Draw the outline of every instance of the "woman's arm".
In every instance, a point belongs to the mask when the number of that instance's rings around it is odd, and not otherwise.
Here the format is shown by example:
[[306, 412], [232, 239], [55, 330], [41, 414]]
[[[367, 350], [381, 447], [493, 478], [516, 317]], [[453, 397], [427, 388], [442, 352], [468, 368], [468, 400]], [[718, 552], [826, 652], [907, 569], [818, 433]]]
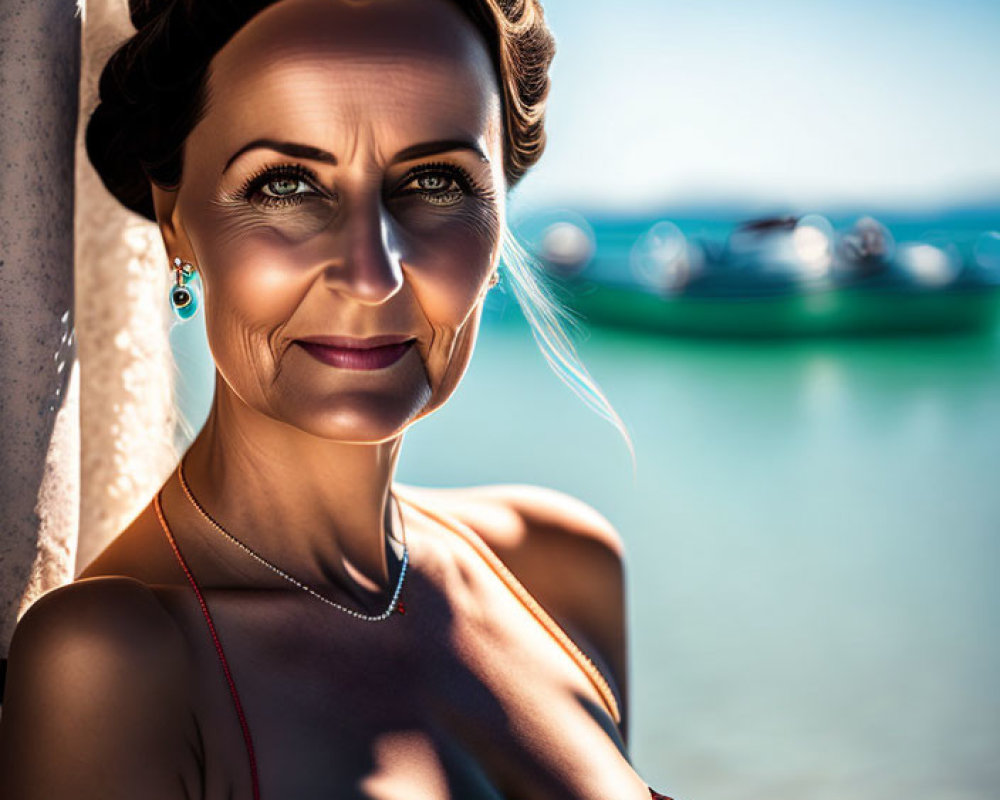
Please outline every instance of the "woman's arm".
[[98, 578], [63, 586], [44, 595], [28, 610], [16, 628], [10, 647], [6, 692], [0, 720], [0, 796], [28, 800], [135, 800], [188, 800], [201, 796], [196, 724], [186, 692], [190, 667], [184, 639], [174, 620], [145, 585], [130, 578]]

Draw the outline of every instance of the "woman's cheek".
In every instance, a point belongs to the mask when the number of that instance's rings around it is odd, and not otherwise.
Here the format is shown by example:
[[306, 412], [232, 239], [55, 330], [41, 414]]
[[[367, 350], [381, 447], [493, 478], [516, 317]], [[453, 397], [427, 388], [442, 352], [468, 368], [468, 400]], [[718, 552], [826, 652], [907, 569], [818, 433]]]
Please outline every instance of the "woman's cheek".
[[218, 230], [199, 252], [208, 267], [203, 274], [205, 312], [209, 343], [220, 364], [244, 360], [265, 370], [278, 355], [273, 350], [275, 334], [288, 323], [308, 290], [307, 269], [296, 260], [282, 237], [269, 228], [254, 225], [250, 228]]
[[483, 290], [492, 268], [500, 233], [499, 214], [488, 208], [478, 212], [465, 209], [462, 213], [423, 211], [410, 217], [401, 238], [405, 241], [403, 254], [413, 293], [433, 333], [430, 350], [423, 355], [433, 396], [423, 411], [427, 414], [444, 403], [458, 385], [471, 357], [477, 335], [482, 306]]
[[402, 244], [403, 259], [414, 280], [420, 284], [433, 283], [435, 291], [426, 295], [423, 303], [428, 314], [438, 319], [444, 318], [463, 319], [479, 299], [483, 283], [490, 271], [499, 233], [499, 217], [494, 208], [482, 206], [448, 210], [422, 208], [407, 215], [398, 215], [400, 230], [397, 237]]
[[421, 416], [428, 414], [444, 404], [459, 384], [469, 364], [478, 334], [478, 330], [483, 305], [474, 303], [469, 307], [466, 316], [455, 324], [443, 329], [436, 329], [432, 348], [425, 361], [429, 384], [431, 388], [431, 397], [425, 405]]
[[487, 243], [499, 235], [501, 208], [494, 193], [486, 192], [482, 197], [468, 197], [454, 205], [436, 205], [430, 200], [411, 198], [399, 200], [392, 211], [401, 224], [415, 235], [433, 237], [440, 235], [465, 235]]

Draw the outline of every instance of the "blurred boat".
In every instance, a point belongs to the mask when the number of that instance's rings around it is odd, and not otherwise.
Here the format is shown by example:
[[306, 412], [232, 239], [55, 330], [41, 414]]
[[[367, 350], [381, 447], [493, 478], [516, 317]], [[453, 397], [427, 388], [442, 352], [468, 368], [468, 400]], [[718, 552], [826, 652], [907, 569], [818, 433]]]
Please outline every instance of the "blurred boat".
[[860, 286], [756, 297], [661, 296], [647, 291], [581, 282], [573, 290], [570, 306], [589, 321], [628, 328], [682, 335], [776, 337], [819, 335], [867, 335], [913, 333], [949, 333], [989, 331], [995, 329], [1000, 303], [1000, 287], [994, 286], [931, 292], [907, 292]]
[[862, 217], [840, 235], [821, 215], [754, 219], [733, 229], [725, 243], [687, 238], [674, 223], [659, 221], [636, 239], [629, 258], [630, 268], [596, 277], [585, 270], [563, 279], [568, 305], [590, 322], [683, 335], [776, 337], [822, 335], [868, 335], [914, 333], [952, 333], [994, 330], [1000, 317], [1000, 233], [984, 232], [972, 253], [963, 253], [953, 242], [896, 242], [888, 229], [872, 217]]

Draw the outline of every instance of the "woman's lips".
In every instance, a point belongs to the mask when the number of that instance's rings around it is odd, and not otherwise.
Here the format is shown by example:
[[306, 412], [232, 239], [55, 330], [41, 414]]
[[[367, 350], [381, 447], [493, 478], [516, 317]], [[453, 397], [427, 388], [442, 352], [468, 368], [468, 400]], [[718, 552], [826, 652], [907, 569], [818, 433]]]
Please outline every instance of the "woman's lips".
[[349, 369], [371, 370], [385, 368], [399, 360], [411, 347], [416, 341], [412, 339], [405, 342], [369, 348], [347, 348], [330, 346], [310, 341], [296, 340], [298, 344], [308, 353], [322, 363], [332, 366]]

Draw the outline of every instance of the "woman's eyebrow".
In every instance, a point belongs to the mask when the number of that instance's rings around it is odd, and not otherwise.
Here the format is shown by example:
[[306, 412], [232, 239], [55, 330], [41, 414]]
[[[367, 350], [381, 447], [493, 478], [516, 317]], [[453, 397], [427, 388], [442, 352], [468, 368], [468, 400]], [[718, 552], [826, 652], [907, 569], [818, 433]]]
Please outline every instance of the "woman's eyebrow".
[[327, 151], [308, 145], [291, 142], [285, 142], [268, 139], [257, 139], [248, 143], [235, 152], [228, 160], [222, 172], [225, 173], [237, 158], [250, 150], [263, 148], [277, 151], [292, 157], [314, 160], [336, 165], [337, 161], [336, 157]]
[[406, 148], [398, 152], [393, 158], [391, 163], [396, 163], [454, 150], [466, 150], [472, 152], [483, 162], [489, 163], [490, 159], [474, 141], [461, 139], [441, 140], [417, 144]]
[[[223, 168], [223, 174], [228, 170], [235, 160], [248, 151], [255, 149], [270, 149], [292, 157], [302, 158], [337, 165], [337, 159], [333, 154], [325, 150], [301, 143], [279, 141], [270, 139], [256, 139], [243, 146], [230, 157]], [[416, 144], [399, 151], [390, 163], [406, 161], [454, 150], [466, 150], [472, 152], [483, 162], [489, 163], [490, 159], [474, 141], [462, 139], [440, 140]]]

